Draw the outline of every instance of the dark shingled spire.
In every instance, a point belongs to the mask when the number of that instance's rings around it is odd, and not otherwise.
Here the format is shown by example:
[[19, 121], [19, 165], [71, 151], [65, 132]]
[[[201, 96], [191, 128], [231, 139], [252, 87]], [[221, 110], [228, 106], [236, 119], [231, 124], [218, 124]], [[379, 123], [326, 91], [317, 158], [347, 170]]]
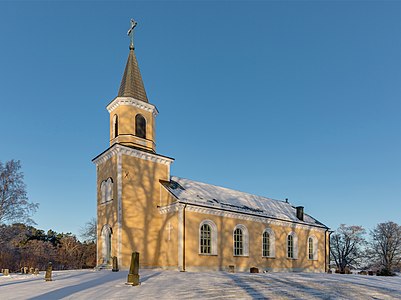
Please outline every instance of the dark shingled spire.
[[118, 96], [125, 97], [132, 97], [138, 100], [143, 101], [148, 103], [146, 92], [144, 87], [137, 60], [135, 55], [134, 48], [130, 46], [130, 50], [126, 66], [118, 94]]

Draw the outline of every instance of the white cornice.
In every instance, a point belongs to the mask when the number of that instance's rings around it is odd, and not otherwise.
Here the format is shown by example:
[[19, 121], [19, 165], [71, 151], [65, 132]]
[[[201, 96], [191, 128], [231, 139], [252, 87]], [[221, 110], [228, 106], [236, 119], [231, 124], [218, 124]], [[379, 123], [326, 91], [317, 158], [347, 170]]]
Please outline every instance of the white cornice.
[[[271, 219], [267, 217], [263, 217], [253, 216], [236, 212], [226, 211], [220, 210], [216, 208], [201, 207], [189, 204], [187, 204], [186, 209], [188, 211], [205, 214], [237, 219], [250, 221], [287, 227], [294, 228], [299, 228], [308, 230], [325, 231], [327, 228], [312, 226], [305, 224], [294, 223], [290, 221], [287, 222], [279, 220]], [[178, 211], [182, 203], [176, 202], [167, 206], [159, 207], [159, 213], [162, 214], [170, 213]]]
[[174, 159], [142, 151], [127, 147], [117, 144], [115, 144], [110, 148], [102, 154], [94, 159], [93, 161], [96, 165], [96, 166], [108, 160], [117, 154], [121, 154], [138, 158], [166, 165], [171, 165]]
[[110, 113], [119, 106], [122, 105], [130, 105], [144, 110], [152, 113], [154, 117], [156, 117], [158, 113], [158, 112], [157, 108], [153, 105], [136, 99], [131, 97], [117, 97], [109, 104], [108, 104], [106, 108], [108, 111]]

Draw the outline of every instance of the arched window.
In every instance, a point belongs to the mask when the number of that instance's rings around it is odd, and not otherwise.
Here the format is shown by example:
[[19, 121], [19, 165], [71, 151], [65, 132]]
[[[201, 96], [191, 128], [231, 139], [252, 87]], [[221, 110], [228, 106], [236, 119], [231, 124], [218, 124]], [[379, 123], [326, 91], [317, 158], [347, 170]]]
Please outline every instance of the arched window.
[[287, 254], [288, 258], [294, 258], [294, 251], [293, 246], [294, 248], [293, 241], [293, 237], [292, 235], [288, 235], [287, 240]]
[[105, 203], [106, 201], [106, 183], [107, 182], [103, 181], [101, 183], [101, 189], [100, 187], [101, 193], [101, 198], [100, 203]]
[[141, 138], [146, 138], [146, 121], [145, 119], [141, 114], [137, 114], [135, 118], [135, 135]]
[[261, 254], [265, 257], [269, 257], [270, 255], [270, 237], [269, 233], [265, 231], [263, 234], [263, 242], [262, 240], [263, 248], [263, 254]]
[[293, 232], [291, 232], [287, 237], [287, 257], [289, 258], [296, 259], [297, 257], [297, 237], [295, 233]]
[[118, 135], [118, 116], [116, 115], [114, 115], [113, 120], [113, 136], [115, 139]]
[[211, 229], [209, 225], [207, 224], [203, 224], [200, 231], [200, 253], [205, 254], [211, 254]]
[[112, 178], [108, 178], [106, 182], [106, 201], [110, 201], [113, 200], [113, 182]]
[[233, 252], [234, 256], [247, 256], [248, 254], [248, 233], [247, 228], [243, 225], [240, 224], [235, 227], [233, 234]]
[[275, 255], [275, 237], [274, 233], [270, 228], [266, 228], [263, 233], [262, 238], [262, 256], [265, 257], [274, 257]]
[[107, 224], [103, 226], [101, 233], [102, 253], [103, 264], [107, 264], [110, 262], [111, 256], [111, 239], [112, 231], [111, 227]]
[[202, 254], [217, 255], [217, 228], [214, 222], [210, 220], [205, 220], [200, 223], [199, 230], [199, 253]]
[[317, 252], [318, 246], [317, 239], [315, 236], [311, 236], [309, 237], [308, 238], [308, 259], [311, 260], [317, 260]]

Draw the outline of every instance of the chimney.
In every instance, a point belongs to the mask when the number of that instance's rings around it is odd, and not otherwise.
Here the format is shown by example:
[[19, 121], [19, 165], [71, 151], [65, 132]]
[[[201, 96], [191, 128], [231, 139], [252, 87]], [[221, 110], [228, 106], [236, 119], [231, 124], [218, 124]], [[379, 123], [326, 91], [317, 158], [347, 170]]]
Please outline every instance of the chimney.
[[296, 215], [299, 220], [304, 221], [304, 207], [302, 206], [297, 206], [296, 209]]

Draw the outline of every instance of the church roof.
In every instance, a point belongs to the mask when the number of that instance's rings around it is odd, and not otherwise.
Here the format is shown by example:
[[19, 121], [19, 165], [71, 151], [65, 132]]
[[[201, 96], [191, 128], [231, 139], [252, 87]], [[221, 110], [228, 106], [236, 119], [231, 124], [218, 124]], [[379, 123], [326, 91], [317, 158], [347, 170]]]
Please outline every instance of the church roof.
[[148, 102], [146, 93], [140, 72], [134, 49], [133, 47], [130, 47], [130, 51], [124, 73], [122, 79], [118, 94], [119, 97], [132, 97], [136, 99], [144, 102]]
[[269, 218], [326, 228], [326, 226], [307, 214], [304, 214], [304, 221], [299, 220], [296, 215], [296, 207], [287, 202], [264, 197], [213, 185], [173, 176], [169, 182], [161, 182], [180, 202], [223, 210], [227, 211], [231, 211]]

